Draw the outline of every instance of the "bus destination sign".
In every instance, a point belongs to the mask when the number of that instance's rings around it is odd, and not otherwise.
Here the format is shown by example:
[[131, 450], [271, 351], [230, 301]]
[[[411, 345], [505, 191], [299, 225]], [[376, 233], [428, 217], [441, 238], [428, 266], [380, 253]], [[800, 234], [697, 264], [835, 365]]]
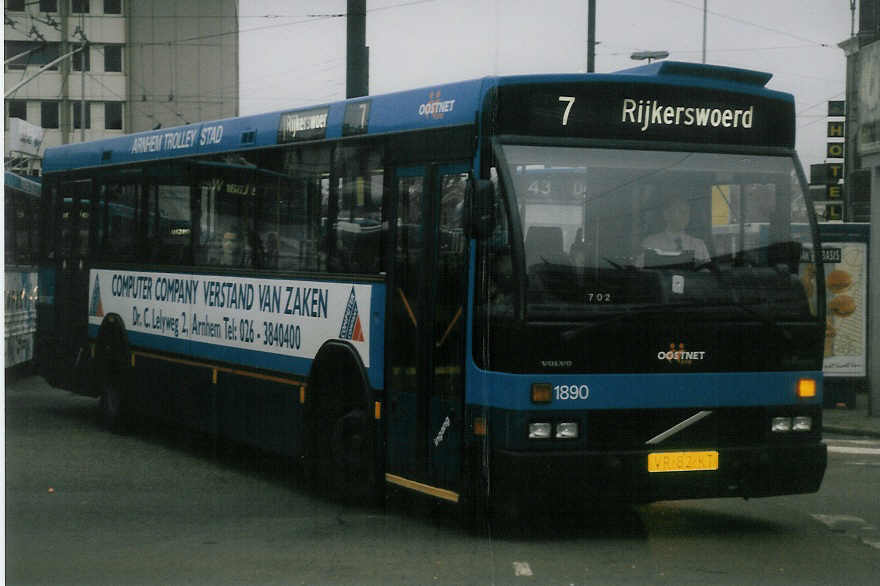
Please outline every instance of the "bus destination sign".
[[792, 148], [794, 144], [793, 102], [764, 95], [741, 93], [720, 93], [691, 87], [686, 89], [670, 85], [598, 84], [586, 83], [553, 83], [536, 92], [533, 86], [501, 86], [497, 92], [497, 133], [502, 134], [531, 135], [614, 140], [637, 140], [767, 146]]
[[278, 135], [278, 144], [306, 140], [324, 139], [326, 131], [329, 107], [323, 107], [308, 110], [304, 110], [282, 113], [279, 124]]

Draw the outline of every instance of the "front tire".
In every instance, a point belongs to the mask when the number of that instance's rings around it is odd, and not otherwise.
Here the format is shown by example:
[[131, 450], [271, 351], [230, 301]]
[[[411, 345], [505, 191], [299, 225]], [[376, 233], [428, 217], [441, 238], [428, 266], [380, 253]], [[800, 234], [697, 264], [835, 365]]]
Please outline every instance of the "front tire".
[[345, 503], [377, 505], [381, 502], [383, 485], [380, 481], [376, 450], [376, 429], [367, 407], [369, 394], [356, 376], [351, 375], [354, 370], [338, 363], [332, 367], [319, 370], [310, 385], [314, 402], [310, 411], [307, 465], [307, 474], [315, 489]]
[[330, 463], [332, 468], [334, 484], [339, 490], [339, 495], [345, 502], [374, 504], [378, 501], [375, 457], [369, 418], [363, 409], [355, 407], [344, 412], [336, 418], [333, 423], [330, 444]]

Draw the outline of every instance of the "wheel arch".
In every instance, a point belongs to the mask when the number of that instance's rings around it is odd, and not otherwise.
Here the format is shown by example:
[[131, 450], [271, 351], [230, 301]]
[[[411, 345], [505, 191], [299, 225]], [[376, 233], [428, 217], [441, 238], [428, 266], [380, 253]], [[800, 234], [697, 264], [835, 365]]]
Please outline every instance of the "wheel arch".
[[[329, 340], [322, 345], [312, 363], [308, 380], [308, 388], [313, 392], [320, 392], [321, 377], [326, 373], [327, 369], [350, 368], [345, 377], [353, 383], [357, 383], [356, 388], [360, 394], [360, 398], [365, 399], [371, 397], [374, 391], [370, 385], [368, 373], [359, 354], [351, 344], [340, 340]], [[345, 394], [345, 401], [348, 402], [355, 398], [352, 394], [356, 389], [347, 388]], [[319, 401], [320, 397], [314, 397]]]
[[130, 355], [130, 350], [127, 332], [123, 319], [118, 314], [112, 313], [106, 316], [100, 326], [95, 341], [95, 358], [99, 376], [105, 376], [111, 374], [119, 374], [129, 365]]

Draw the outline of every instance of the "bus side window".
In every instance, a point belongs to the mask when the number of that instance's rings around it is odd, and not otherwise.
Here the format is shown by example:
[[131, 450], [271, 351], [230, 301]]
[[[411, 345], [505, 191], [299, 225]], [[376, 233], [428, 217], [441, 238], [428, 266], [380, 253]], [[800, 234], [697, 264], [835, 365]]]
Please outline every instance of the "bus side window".
[[336, 194], [337, 202], [336, 217], [330, 228], [332, 232], [331, 237], [336, 240], [330, 243], [331, 259], [331, 272], [361, 273], [375, 273], [380, 270], [382, 234], [382, 204], [384, 192], [384, 176], [381, 161], [378, 152], [368, 150], [369, 146], [340, 149], [341, 156], [337, 157], [335, 169], [339, 182]]
[[190, 185], [159, 185], [158, 190], [159, 238], [157, 256], [157, 261], [161, 264], [188, 265], [192, 263], [192, 250], [190, 244], [190, 239], [192, 228], [191, 212], [189, 200], [190, 194]]
[[259, 176], [258, 181], [255, 204], [255, 229], [253, 233], [252, 251], [254, 266], [260, 268], [277, 269], [279, 260], [279, 227], [281, 216], [279, 194], [281, 190], [282, 181], [278, 177], [272, 176], [263, 177]]
[[14, 229], [15, 223], [15, 203], [19, 203], [17, 195], [13, 195], [9, 189], [7, 189], [5, 195], [4, 209], [5, 213], [4, 219], [5, 229], [5, 260], [6, 264], [14, 264], [17, 240]]
[[[199, 241], [194, 243], [196, 249], [194, 257], [196, 264], [233, 267], [252, 267], [254, 260], [253, 247], [256, 241], [254, 230], [254, 201], [256, 197], [255, 176], [255, 167], [245, 167], [241, 164], [224, 160], [211, 160], [201, 170], [198, 192], [199, 206], [197, 210]], [[177, 206], [180, 213], [174, 220], [184, 228], [189, 224], [192, 231], [192, 222], [182, 206]]]
[[141, 216], [138, 206], [141, 200], [141, 185], [137, 183], [109, 185], [106, 197], [108, 222], [107, 240], [112, 260], [125, 261], [135, 261], [138, 248], [137, 239], [142, 230], [137, 221]]
[[322, 194], [326, 205], [329, 195], [330, 149], [324, 146], [312, 147], [291, 147], [281, 153], [281, 157], [278, 161], [266, 160], [264, 166], [287, 177], [280, 181], [276, 204], [268, 206], [263, 210], [259, 230], [267, 255], [273, 248], [277, 250], [277, 268], [284, 270], [314, 271], [319, 269], [319, 248], [321, 229]]

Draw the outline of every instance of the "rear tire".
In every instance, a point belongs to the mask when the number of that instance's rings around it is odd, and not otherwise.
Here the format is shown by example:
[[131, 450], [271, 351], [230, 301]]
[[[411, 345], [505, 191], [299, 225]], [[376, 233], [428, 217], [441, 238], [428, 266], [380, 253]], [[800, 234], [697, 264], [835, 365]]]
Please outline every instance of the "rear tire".
[[121, 433], [125, 431], [127, 422], [126, 417], [126, 405], [125, 394], [118, 378], [114, 376], [106, 375], [103, 380], [99, 404], [101, 423], [106, 429], [116, 433]]
[[116, 432], [121, 432], [125, 430], [129, 400], [127, 384], [133, 380], [129, 375], [129, 354], [127, 340], [122, 319], [115, 314], [109, 314], [105, 318], [95, 341], [95, 359], [91, 363], [91, 374], [97, 378], [97, 393], [100, 398], [99, 403], [100, 421], [106, 429]]

